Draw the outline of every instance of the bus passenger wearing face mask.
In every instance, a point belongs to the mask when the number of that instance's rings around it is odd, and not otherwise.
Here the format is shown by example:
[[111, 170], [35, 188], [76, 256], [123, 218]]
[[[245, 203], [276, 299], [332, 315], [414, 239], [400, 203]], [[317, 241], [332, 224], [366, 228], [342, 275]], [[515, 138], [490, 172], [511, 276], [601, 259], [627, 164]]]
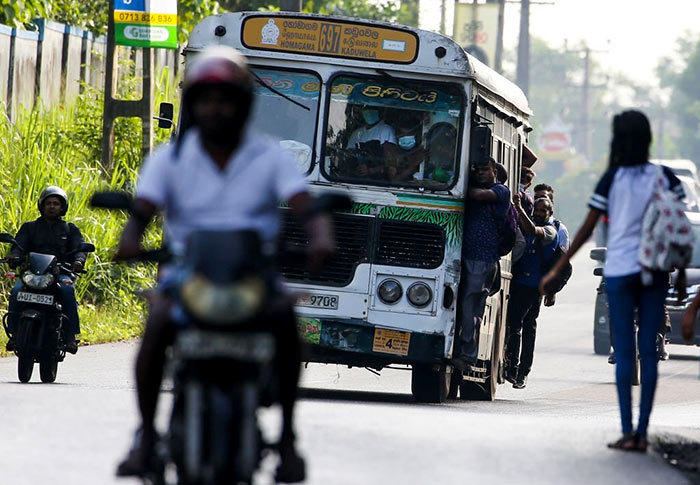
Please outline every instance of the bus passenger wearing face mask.
[[388, 158], [385, 172], [386, 176], [389, 180], [412, 180], [416, 178], [416, 174], [419, 170], [421, 164], [426, 160], [428, 153], [423, 147], [421, 141], [421, 122], [414, 117], [406, 116], [402, 116], [398, 118], [397, 127], [397, 142], [396, 146], [392, 147], [392, 156]]
[[[362, 150], [374, 144], [369, 142], [376, 142], [377, 152], [370, 154], [370, 158], [382, 158], [384, 154], [384, 148], [387, 143], [396, 145], [396, 138], [394, 129], [383, 121], [378, 108], [365, 105], [360, 111], [363, 124], [352, 133], [345, 148], [348, 149]], [[380, 174], [385, 170], [383, 164], [371, 164], [366, 162], [358, 163], [356, 175], [362, 177]]]

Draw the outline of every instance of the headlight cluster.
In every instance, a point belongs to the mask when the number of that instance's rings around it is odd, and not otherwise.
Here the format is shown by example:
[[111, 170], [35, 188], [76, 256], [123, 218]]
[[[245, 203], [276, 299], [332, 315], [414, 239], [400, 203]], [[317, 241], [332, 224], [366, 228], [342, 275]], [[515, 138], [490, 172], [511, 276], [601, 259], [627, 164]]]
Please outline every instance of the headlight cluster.
[[[433, 296], [432, 291], [426, 283], [420, 282], [415, 282], [409, 286], [406, 295], [410, 304], [419, 308], [425, 308], [432, 300]], [[394, 279], [386, 279], [380, 283], [377, 292], [379, 297], [385, 304], [394, 304], [399, 301], [403, 294], [403, 289], [400, 283]]]
[[26, 271], [22, 276], [22, 280], [25, 284], [31, 288], [38, 289], [45, 289], [49, 287], [54, 281], [54, 276], [51, 274], [36, 275], [30, 272], [31, 271]]

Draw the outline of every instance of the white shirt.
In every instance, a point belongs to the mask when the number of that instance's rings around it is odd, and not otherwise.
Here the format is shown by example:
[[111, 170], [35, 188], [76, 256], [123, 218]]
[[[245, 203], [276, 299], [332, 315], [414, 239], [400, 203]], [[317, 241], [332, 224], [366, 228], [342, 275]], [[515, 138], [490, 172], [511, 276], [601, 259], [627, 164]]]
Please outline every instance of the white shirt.
[[363, 126], [357, 129], [352, 133], [348, 142], [346, 148], [351, 149], [359, 148], [359, 144], [377, 140], [381, 144], [388, 142], [396, 144], [396, 140], [395, 133], [392, 127], [388, 125], [384, 121], [380, 121], [371, 127]]
[[[657, 166], [650, 163], [618, 167], [606, 172], [599, 182], [588, 206], [608, 213], [609, 220], [607, 238], [607, 251], [604, 272], [605, 277], [621, 277], [641, 272], [642, 268], [638, 260], [638, 254], [641, 237], [642, 220], [655, 187], [655, 178], [658, 173]], [[664, 167], [664, 185], [683, 197], [682, 185], [672, 172]]]
[[274, 242], [279, 232], [279, 203], [307, 190], [306, 180], [296, 167], [294, 160], [273, 140], [248, 131], [244, 134], [240, 144], [222, 172], [202, 146], [198, 130], [191, 129], [182, 141], [179, 154], [175, 156], [175, 145], [171, 144], [156, 150], [144, 163], [137, 186], [136, 195], [153, 203], [165, 212], [165, 229], [167, 241], [175, 254], [183, 254], [187, 237], [195, 230], [257, 230], [264, 242]]

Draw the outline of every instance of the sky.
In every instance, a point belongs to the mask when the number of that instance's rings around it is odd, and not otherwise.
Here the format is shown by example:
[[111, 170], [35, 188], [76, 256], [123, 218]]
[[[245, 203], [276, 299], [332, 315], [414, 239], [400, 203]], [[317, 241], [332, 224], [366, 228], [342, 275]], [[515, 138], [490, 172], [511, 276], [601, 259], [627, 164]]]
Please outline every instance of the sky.
[[[700, 34], [700, 0], [546, 0], [554, 5], [531, 5], [530, 29], [531, 35], [544, 39], [553, 48], [563, 48], [566, 40], [570, 47], [579, 45], [580, 41], [585, 41], [594, 52], [595, 60], [606, 68], [626, 74], [644, 84], [655, 84], [655, 66], [660, 58], [675, 52], [676, 39], [689, 31]], [[505, 48], [514, 50], [518, 42], [520, 6], [516, 3], [506, 3], [504, 42]], [[421, 0], [421, 27], [431, 30], [439, 30], [441, 0]], [[451, 9], [453, 0], [445, 0], [448, 7], [448, 25], [452, 23]]]

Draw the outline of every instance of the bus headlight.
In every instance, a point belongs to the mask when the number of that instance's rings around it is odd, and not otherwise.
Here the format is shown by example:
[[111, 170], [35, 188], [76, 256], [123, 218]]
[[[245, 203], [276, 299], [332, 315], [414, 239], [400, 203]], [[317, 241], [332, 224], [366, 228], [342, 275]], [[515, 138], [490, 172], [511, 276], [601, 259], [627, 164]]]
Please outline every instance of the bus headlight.
[[407, 291], [407, 296], [410, 303], [415, 306], [420, 308], [424, 307], [430, 303], [432, 299], [432, 292], [428, 285], [422, 282], [416, 282], [409, 287]]
[[399, 282], [393, 279], [386, 279], [379, 285], [378, 290], [378, 295], [382, 301], [388, 304], [393, 304], [397, 302], [401, 297], [403, 293], [402, 287]]

